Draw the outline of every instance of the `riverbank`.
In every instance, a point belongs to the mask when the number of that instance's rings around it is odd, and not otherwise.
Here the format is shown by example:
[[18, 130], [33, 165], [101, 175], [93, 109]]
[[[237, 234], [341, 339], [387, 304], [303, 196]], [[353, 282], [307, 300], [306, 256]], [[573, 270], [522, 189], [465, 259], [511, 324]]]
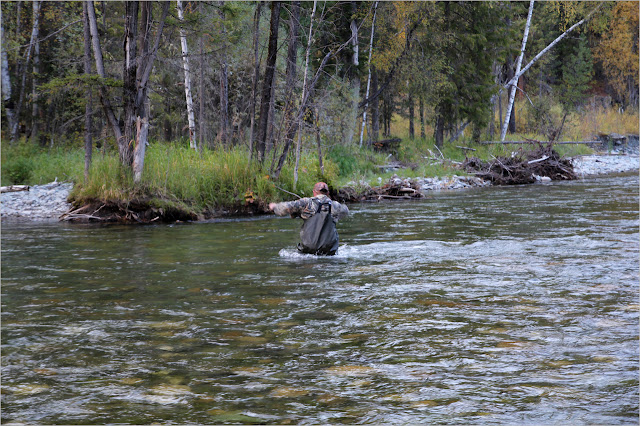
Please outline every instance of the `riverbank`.
[[[70, 211], [72, 206], [67, 200], [72, 189], [72, 183], [53, 182], [45, 185], [35, 185], [30, 187], [28, 191], [2, 193], [0, 197], [0, 214], [2, 219], [50, 221], [58, 221], [65, 213]], [[600, 175], [638, 171], [640, 167], [640, 157], [636, 155], [588, 155], [572, 158], [574, 171], [578, 177], [585, 178]], [[432, 177], [405, 179], [395, 176], [390, 179], [390, 183], [404, 185], [415, 188], [425, 194], [431, 191], [454, 190], [476, 187], [491, 186], [490, 182], [474, 177], [453, 175], [446, 177]], [[228, 211], [218, 211], [216, 215], [223, 215], [233, 213]], [[360, 184], [354, 181], [354, 185]]]

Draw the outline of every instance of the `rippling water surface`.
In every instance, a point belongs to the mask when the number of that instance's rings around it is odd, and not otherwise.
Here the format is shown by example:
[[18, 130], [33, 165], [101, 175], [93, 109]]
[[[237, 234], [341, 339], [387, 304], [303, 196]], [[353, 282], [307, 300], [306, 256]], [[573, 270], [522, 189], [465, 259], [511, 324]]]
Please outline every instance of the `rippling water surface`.
[[620, 176], [572, 182], [440, 193], [420, 202], [353, 205], [351, 217], [340, 222], [341, 248], [337, 257], [323, 258], [299, 254], [294, 250], [300, 222], [282, 218], [151, 226], [115, 226], [2, 223], [2, 422], [58, 424], [115, 423], [387, 423], [629, 424], [638, 421], [638, 258], [638, 176]]

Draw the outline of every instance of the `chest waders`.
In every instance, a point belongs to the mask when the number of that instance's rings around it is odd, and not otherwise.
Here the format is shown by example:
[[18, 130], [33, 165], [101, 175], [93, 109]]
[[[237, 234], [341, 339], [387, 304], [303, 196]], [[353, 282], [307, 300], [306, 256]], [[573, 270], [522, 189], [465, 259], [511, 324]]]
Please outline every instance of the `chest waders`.
[[304, 221], [300, 234], [301, 240], [297, 247], [300, 252], [318, 255], [335, 255], [338, 249], [339, 241], [335, 220], [331, 214], [331, 201], [322, 202], [314, 199], [313, 202], [316, 207], [316, 212], [308, 219]]

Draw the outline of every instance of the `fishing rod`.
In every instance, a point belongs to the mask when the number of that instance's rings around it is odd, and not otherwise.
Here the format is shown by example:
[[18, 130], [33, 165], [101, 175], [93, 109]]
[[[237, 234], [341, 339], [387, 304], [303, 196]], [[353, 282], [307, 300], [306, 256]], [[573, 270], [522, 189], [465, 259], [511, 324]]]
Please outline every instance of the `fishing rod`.
[[299, 196], [299, 195], [292, 192], [286, 190], [274, 184], [275, 188], [276, 188], [284, 192], [297, 197], [300, 199], [304, 197]]

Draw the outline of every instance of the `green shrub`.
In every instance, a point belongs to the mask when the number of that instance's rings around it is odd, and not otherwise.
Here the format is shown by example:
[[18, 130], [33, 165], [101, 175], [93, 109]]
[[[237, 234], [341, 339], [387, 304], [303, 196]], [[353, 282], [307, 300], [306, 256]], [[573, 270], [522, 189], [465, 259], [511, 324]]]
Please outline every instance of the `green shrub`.
[[33, 163], [29, 158], [23, 157], [18, 157], [7, 161], [2, 168], [2, 182], [9, 184], [29, 184], [33, 170]]
[[76, 181], [83, 177], [84, 154], [81, 150], [62, 148], [44, 148], [32, 143], [21, 141], [13, 144], [9, 143], [3, 143], [2, 150], [2, 184], [28, 184], [32, 185], [43, 184], [54, 181]]

